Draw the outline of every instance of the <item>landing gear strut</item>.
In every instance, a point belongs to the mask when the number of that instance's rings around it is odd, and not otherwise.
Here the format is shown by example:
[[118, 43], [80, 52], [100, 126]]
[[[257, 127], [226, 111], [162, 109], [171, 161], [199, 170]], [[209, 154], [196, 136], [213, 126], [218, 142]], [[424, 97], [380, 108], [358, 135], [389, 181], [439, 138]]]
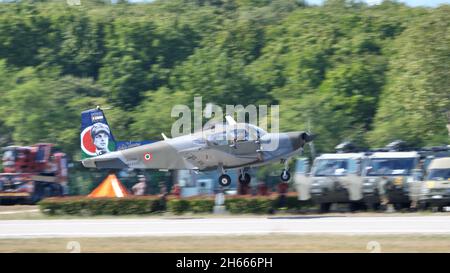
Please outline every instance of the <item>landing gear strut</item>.
[[290, 180], [291, 176], [288, 170], [289, 162], [289, 160], [287, 159], [285, 159], [281, 162], [284, 163], [284, 169], [281, 174], [280, 177], [283, 182], [286, 182]]

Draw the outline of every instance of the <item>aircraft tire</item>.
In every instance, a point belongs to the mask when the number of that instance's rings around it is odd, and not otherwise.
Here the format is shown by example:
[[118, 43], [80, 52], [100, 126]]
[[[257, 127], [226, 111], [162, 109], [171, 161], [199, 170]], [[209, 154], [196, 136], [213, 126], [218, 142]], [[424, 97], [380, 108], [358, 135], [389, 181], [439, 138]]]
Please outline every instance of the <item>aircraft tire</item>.
[[246, 185], [250, 184], [251, 181], [251, 177], [248, 173], [244, 173], [244, 175], [239, 175], [239, 182], [242, 184]]
[[366, 204], [366, 208], [369, 210], [377, 212], [375, 211], [381, 211], [381, 204], [376, 202], [369, 202], [367, 203]]
[[228, 187], [231, 183], [231, 177], [229, 175], [225, 174], [224, 174], [219, 177], [219, 184], [224, 187]]
[[284, 170], [283, 170], [282, 174], [280, 176], [281, 180], [285, 182], [289, 181], [291, 177], [290, 173], [288, 172], [290, 171]]
[[320, 213], [328, 213], [330, 211], [331, 203], [320, 203], [319, 206], [320, 207], [319, 210]]

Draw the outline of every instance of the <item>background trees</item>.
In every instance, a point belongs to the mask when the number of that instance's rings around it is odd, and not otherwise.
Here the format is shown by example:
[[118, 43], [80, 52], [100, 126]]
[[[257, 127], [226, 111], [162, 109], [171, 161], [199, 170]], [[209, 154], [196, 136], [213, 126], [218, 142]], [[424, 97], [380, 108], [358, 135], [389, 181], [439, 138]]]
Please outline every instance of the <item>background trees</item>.
[[450, 23], [449, 6], [444, 6], [419, 19], [401, 34], [395, 42], [388, 75], [388, 79], [383, 92], [375, 120], [374, 130], [367, 135], [371, 143], [379, 144], [391, 137], [397, 137], [419, 145], [448, 143], [448, 133], [446, 129], [447, 113], [450, 109], [450, 38], [449, 33]]

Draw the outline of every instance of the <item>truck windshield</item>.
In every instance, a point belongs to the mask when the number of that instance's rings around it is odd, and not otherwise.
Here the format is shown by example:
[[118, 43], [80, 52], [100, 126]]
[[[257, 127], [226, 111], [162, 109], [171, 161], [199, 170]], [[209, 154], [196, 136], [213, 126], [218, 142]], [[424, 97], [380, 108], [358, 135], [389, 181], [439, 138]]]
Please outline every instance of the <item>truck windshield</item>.
[[376, 159], [370, 159], [367, 166], [367, 176], [380, 176], [387, 175], [391, 176], [396, 175], [409, 175], [414, 167], [416, 160], [415, 158], [380, 158]]
[[446, 181], [450, 180], [450, 169], [431, 169], [427, 177], [427, 180], [443, 181], [448, 180]]
[[9, 166], [14, 165], [15, 160], [16, 156], [16, 151], [14, 150], [6, 150], [3, 155], [2, 159], [4, 167], [5, 166]]
[[316, 161], [315, 166], [314, 176], [341, 176], [346, 175], [349, 170], [349, 159], [321, 159]]

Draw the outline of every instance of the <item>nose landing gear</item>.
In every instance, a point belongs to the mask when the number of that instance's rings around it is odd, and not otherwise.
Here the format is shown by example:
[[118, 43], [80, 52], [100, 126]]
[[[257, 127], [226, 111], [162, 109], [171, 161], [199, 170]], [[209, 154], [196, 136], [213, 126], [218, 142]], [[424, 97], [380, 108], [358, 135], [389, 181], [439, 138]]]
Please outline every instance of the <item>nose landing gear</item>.
[[289, 181], [291, 177], [291, 176], [288, 170], [286, 169], [284, 170], [283, 170], [280, 176], [281, 180], [285, 182]]
[[282, 162], [284, 164], [284, 168], [280, 176], [280, 179], [284, 182], [286, 182], [290, 180], [291, 176], [288, 170], [289, 164], [289, 158], [287, 159], [283, 159]]

